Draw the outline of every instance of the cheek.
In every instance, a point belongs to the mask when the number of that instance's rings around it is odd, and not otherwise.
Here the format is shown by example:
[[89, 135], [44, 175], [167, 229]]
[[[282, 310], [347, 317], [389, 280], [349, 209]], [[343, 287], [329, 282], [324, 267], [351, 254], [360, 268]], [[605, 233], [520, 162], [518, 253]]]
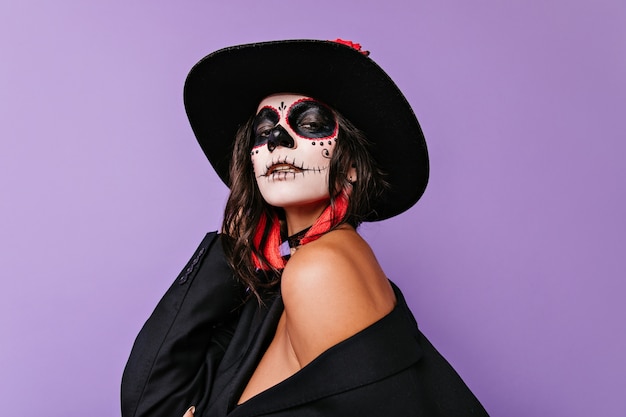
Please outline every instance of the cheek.
[[262, 172], [261, 170], [265, 168], [263, 160], [264, 155], [262, 151], [265, 147], [259, 147], [251, 150], [251, 161], [254, 174], [255, 177], [258, 177]]
[[306, 159], [310, 162], [322, 166], [329, 166], [336, 144], [335, 138], [321, 140], [299, 139], [299, 145], [306, 149]]

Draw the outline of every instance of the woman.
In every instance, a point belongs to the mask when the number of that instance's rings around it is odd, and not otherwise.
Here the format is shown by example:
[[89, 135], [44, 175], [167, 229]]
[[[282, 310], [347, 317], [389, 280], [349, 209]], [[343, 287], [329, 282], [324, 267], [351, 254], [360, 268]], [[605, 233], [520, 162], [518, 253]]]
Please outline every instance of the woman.
[[361, 222], [386, 219], [409, 209], [423, 193], [428, 179], [427, 151], [421, 129], [408, 103], [390, 78], [354, 43], [342, 41], [282, 41], [237, 46], [218, 51], [201, 60], [190, 72], [185, 87], [185, 103], [191, 126], [210, 162], [231, 191], [225, 212], [222, 235], [208, 234], [139, 334], [124, 374], [122, 386], [123, 416], [313, 416], [448, 416], [487, 415], [483, 408], [451, 367], [420, 333], [399, 289], [389, 282], [368, 245], [355, 230]]

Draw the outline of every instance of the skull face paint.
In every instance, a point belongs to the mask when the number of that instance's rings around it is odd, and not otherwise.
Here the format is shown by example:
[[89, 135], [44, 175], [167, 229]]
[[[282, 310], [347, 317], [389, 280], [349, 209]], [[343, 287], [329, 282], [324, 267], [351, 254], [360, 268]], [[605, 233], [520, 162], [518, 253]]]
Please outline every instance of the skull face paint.
[[301, 96], [287, 108], [283, 100], [277, 108], [268, 104], [260, 108], [254, 122], [253, 128], [255, 136], [254, 147], [267, 144], [271, 153], [277, 146], [294, 147], [294, 140], [282, 125], [288, 126], [298, 137], [308, 139], [332, 139], [336, 137], [338, 127], [333, 112], [326, 106], [310, 98]]
[[266, 97], [259, 105], [253, 125], [254, 142], [251, 153], [254, 172], [259, 189], [267, 204], [282, 208], [321, 202], [325, 204], [329, 200], [328, 185], [328, 170], [338, 132], [337, 120], [332, 110], [323, 104], [309, 97], [293, 94], [277, 94]]

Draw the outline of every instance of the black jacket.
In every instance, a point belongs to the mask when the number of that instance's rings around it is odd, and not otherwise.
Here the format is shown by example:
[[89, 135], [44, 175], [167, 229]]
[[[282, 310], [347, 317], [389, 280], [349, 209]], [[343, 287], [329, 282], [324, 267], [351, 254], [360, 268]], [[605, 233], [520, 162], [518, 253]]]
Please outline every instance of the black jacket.
[[288, 379], [237, 406], [237, 402], [263, 353], [271, 341], [283, 309], [282, 299], [279, 294], [269, 297], [262, 307], [253, 297], [243, 304], [245, 290], [236, 283], [224, 259], [220, 239], [212, 232], [203, 241], [191, 260], [165, 295], [137, 337], [122, 379], [122, 417], [180, 417], [189, 406], [196, 405], [196, 417], [313, 416], [361, 417], [418, 416], [487, 416], [486, 412], [458, 375], [420, 332], [398, 288], [393, 285], [398, 302], [393, 311], [374, 324], [328, 350]]

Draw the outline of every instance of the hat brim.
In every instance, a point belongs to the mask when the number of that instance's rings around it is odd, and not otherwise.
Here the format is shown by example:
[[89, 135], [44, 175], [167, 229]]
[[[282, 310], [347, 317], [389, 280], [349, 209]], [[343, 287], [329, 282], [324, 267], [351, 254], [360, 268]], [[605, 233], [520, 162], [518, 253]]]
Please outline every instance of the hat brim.
[[373, 212], [365, 221], [375, 221], [393, 217], [414, 205], [422, 195], [427, 185], [429, 173], [428, 154], [424, 137], [416, 117], [404, 96], [392, 80], [374, 61], [355, 49], [337, 42], [313, 40], [289, 40], [248, 44], [224, 48], [205, 57], [194, 66], [187, 77], [184, 90], [185, 107], [193, 131], [202, 149], [223, 182], [229, 186], [229, 166], [236, 132], [255, 112], [260, 101], [271, 94], [287, 92], [307, 95], [326, 103], [342, 114], [364, 133], [373, 146], [372, 155], [385, 174], [391, 188], [374, 205]]

